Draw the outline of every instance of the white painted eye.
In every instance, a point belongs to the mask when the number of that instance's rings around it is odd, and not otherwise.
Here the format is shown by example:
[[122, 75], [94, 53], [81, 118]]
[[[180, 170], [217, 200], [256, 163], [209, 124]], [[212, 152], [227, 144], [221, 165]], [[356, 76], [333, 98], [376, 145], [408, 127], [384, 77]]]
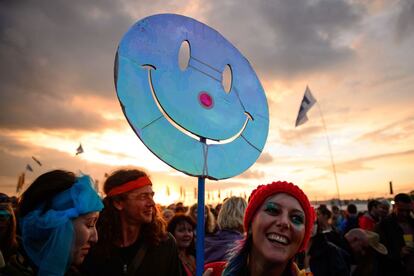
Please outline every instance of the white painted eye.
[[227, 94], [229, 93], [232, 87], [232, 71], [230, 65], [227, 64], [224, 69], [222, 75], [222, 83], [224, 90]]
[[189, 41], [185, 40], [181, 43], [181, 44], [178, 55], [178, 60], [179, 66], [182, 71], [186, 70], [189, 64], [190, 57], [191, 53], [190, 52], [190, 46]]

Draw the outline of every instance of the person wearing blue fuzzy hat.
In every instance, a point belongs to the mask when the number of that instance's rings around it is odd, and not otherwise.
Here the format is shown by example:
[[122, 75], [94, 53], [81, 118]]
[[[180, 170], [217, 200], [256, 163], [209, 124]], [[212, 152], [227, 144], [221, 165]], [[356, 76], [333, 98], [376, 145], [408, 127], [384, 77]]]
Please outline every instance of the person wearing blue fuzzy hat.
[[84, 175], [77, 177], [74, 173], [61, 170], [54, 170], [39, 176], [23, 194], [18, 206], [17, 215], [21, 232], [21, 247], [18, 254], [6, 267], [6, 275], [39, 275], [74, 275], [78, 274], [77, 268], [83, 261], [92, 245], [97, 242], [98, 237], [95, 225], [103, 206], [102, 200], [94, 189], [92, 179], [88, 176]]

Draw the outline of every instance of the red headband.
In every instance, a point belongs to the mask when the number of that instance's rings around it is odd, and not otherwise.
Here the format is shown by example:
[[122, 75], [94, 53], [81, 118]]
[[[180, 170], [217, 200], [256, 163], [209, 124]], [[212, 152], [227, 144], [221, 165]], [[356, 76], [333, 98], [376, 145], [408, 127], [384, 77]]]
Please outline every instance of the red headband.
[[152, 184], [150, 180], [147, 176], [143, 176], [136, 179], [125, 183], [110, 190], [107, 194], [107, 196], [113, 196], [117, 195], [136, 189], [140, 188], [147, 185], [151, 185], [152, 187]]
[[245, 231], [248, 232], [250, 226], [255, 214], [259, 208], [263, 203], [265, 199], [272, 195], [279, 193], [286, 193], [296, 198], [302, 207], [305, 213], [305, 235], [302, 243], [300, 247], [299, 252], [306, 250], [307, 245], [309, 241], [312, 229], [315, 219], [315, 214], [314, 210], [309, 201], [305, 193], [297, 186], [292, 183], [279, 181], [264, 185], [259, 185], [256, 189], [252, 191], [248, 205], [246, 211], [245, 210], [244, 225]]

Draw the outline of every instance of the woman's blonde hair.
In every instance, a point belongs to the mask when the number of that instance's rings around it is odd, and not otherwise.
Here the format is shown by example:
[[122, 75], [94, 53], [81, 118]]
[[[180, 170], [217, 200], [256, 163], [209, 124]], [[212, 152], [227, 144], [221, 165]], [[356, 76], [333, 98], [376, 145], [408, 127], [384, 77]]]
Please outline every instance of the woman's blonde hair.
[[223, 204], [218, 215], [217, 223], [220, 229], [225, 229], [236, 230], [243, 233], [243, 224], [244, 214], [247, 207], [247, 201], [241, 197], [231, 197], [226, 199]]
[[[208, 205], [205, 205], [205, 233], [214, 233], [216, 229], [216, 220]], [[189, 209], [187, 213], [196, 223], [197, 221], [197, 216], [196, 218], [197, 212], [198, 203], [194, 203]]]

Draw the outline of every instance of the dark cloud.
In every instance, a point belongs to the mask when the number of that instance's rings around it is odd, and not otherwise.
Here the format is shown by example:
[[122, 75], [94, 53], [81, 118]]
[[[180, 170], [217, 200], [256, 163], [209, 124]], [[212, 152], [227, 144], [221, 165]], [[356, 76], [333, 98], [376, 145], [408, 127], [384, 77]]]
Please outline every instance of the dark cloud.
[[106, 97], [115, 93], [113, 83], [113, 61], [119, 39], [132, 23], [121, 6], [112, 1], [1, 1], [0, 6], [0, 73], [1, 77], [0, 90], [2, 100], [0, 106], [2, 113], [0, 120], [0, 127], [15, 128], [33, 127], [50, 128], [88, 128], [101, 127], [104, 120], [94, 112], [73, 110], [68, 103], [76, 94], [95, 93], [102, 97]]
[[2, 112], [0, 119], [0, 127], [10, 129], [35, 129], [39, 128], [56, 129], [74, 129], [91, 130], [100, 129], [109, 125], [113, 126], [117, 123], [107, 121], [94, 111], [90, 112], [89, 110], [81, 109], [72, 107], [64, 98], [57, 97], [53, 98], [40, 95], [22, 93], [18, 93], [10, 94], [3, 96], [0, 105]]
[[[114, 97], [115, 92], [113, 82], [113, 60], [119, 40], [137, 18], [152, 14], [174, 10], [184, 10], [186, 3], [158, 1], [147, 2], [139, 1], [68, 1], [60, 0], [52, 1], [41, 0], [37, 1], [0, 1], [0, 83], [1, 107], [0, 127], [13, 128], [58, 128], [91, 129], [103, 127], [105, 122], [96, 112], [73, 110], [68, 103], [77, 95], [94, 94], [100, 97]], [[346, 1], [318, 1], [310, 3], [304, 0], [278, 1], [238, 1], [230, 0], [213, 2], [204, 6], [205, 21], [229, 38], [247, 55], [260, 71], [270, 75], [293, 75], [335, 64], [351, 56], [351, 50], [337, 45], [337, 40], [340, 35], [353, 28], [360, 18], [361, 12], [359, 6], [350, 4]], [[131, 13], [139, 17], [133, 19]]]
[[240, 1], [228, 0], [212, 6], [209, 12], [208, 22], [235, 43], [262, 73], [267, 75], [292, 76], [336, 65], [352, 58], [354, 54], [351, 48], [340, 43], [341, 36], [357, 28], [365, 11], [361, 5], [347, 1], [331, 1], [327, 0], [315, 1], [298, 0], [282, 1]]
[[28, 151], [31, 149], [28, 145], [21, 143], [18, 142], [14, 139], [13, 138], [2, 135], [0, 135], [0, 149], [3, 151], [8, 152], [23, 153]]
[[397, 19], [397, 39], [401, 41], [405, 40], [405, 39], [413, 34], [414, 34], [414, 1], [412, 0], [404, 0], [400, 1], [400, 12]]

